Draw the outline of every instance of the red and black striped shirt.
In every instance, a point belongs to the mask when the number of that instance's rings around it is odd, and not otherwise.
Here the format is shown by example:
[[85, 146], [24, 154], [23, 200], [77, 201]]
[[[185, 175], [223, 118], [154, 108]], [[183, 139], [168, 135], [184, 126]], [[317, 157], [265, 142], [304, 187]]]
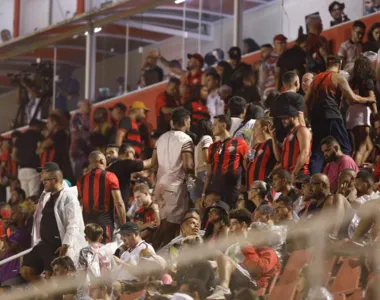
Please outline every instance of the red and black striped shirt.
[[197, 101], [189, 102], [186, 108], [191, 112], [191, 121], [192, 125], [197, 125], [199, 121], [203, 119], [210, 120], [210, 115], [207, 106]]
[[251, 186], [254, 181], [261, 180], [265, 180], [269, 175], [275, 166], [277, 161], [276, 160], [273, 149], [272, 138], [262, 143], [256, 144], [251, 151], [253, 152], [252, 154], [253, 158], [248, 162], [247, 167], [247, 187]]
[[[282, 168], [287, 170], [291, 173], [294, 169], [300, 152], [300, 148], [299, 143], [297, 136], [297, 132], [303, 125], [299, 125], [290, 132], [284, 140], [282, 146]], [[310, 157], [309, 154], [305, 164], [301, 169], [300, 172], [304, 174], [309, 174], [308, 166], [309, 166]], [[309, 152], [310, 154], [311, 148], [311, 142]]]
[[112, 196], [112, 190], [119, 190], [119, 181], [114, 173], [100, 169], [93, 169], [81, 177], [77, 182], [78, 193], [82, 203], [85, 222], [95, 222], [102, 226], [110, 223], [113, 224], [113, 210], [114, 208]]
[[[208, 192], [212, 192], [234, 198], [237, 197], [237, 191], [240, 180], [244, 157], [248, 151], [248, 145], [243, 139], [237, 138], [228, 138], [222, 142], [218, 141], [210, 145], [209, 152], [208, 162], [211, 166], [212, 170], [209, 184], [207, 188]], [[236, 199], [229, 199], [226, 201], [236, 201]]]
[[124, 135], [123, 143], [131, 145], [134, 149], [137, 157], [141, 156], [142, 150], [142, 146], [141, 137], [138, 124], [133, 120], [130, 117], [126, 116], [120, 121], [119, 126], [119, 130], [125, 132], [125, 137]]

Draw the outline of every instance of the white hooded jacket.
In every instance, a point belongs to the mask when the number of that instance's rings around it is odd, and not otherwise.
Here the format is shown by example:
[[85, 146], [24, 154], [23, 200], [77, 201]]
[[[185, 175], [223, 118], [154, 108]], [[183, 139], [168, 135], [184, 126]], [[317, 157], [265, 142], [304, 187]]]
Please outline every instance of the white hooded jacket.
[[[70, 257], [76, 265], [77, 264], [80, 250], [88, 245], [84, 236], [84, 224], [82, 212], [77, 195], [68, 189], [64, 188], [61, 192], [55, 204], [54, 209], [55, 216], [62, 244], [68, 245], [69, 247], [66, 255]], [[40, 234], [40, 224], [42, 216], [42, 211], [46, 203], [50, 197], [50, 193], [43, 192], [38, 203], [34, 217], [34, 222], [32, 232], [32, 245], [34, 246], [38, 244], [41, 239]]]

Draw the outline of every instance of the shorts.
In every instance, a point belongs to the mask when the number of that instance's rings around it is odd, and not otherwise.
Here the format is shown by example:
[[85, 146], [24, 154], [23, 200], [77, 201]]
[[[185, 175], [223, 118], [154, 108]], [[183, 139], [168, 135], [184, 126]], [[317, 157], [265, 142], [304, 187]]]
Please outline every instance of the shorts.
[[23, 266], [31, 267], [36, 270], [39, 275], [44, 271], [52, 272], [51, 264], [53, 260], [59, 256], [59, 255], [54, 254], [61, 245], [55, 245], [47, 244], [46, 242], [40, 241], [37, 245], [33, 247], [32, 251], [25, 255], [23, 259]]
[[252, 279], [248, 271], [245, 269], [239, 264], [237, 264], [236, 267], [235, 271], [232, 273], [230, 283], [230, 287], [231, 291], [233, 291], [239, 288], [245, 287], [250, 289], [257, 290], [258, 289], [256, 281]]
[[155, 195], [156, 201], [159, 207], [160, 215], [161, 220], [166, 219], [169, 223], [180, 224], [182, 220], [184, 215], [187, 211], [189, 207], [189, 202], [187, 188], [187, 184], [176, 185], [162, 184], [158, 184], [155, 188]]
[[371, 125], [370, 121], [371, 111], [369, 107], [365, 105], [361, 104], [353, 104], [348, 108], [346, 118], [346, 127], [348, 130], [352, 130], [354, 128], [358, 126], [369, 126]]
[[207, 172], [205, 171], [197, 173], [195, 181], [195, 184], [193, 188], [190, 192], [190, 199], [194, 202], [202, 197], [203, 190], [205, 182]]

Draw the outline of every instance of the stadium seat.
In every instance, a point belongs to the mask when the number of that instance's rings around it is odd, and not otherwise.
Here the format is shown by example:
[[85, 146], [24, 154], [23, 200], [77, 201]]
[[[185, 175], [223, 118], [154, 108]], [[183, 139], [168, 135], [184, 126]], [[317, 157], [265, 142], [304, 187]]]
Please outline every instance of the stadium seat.
[[345, 258], [342, 263], [332, 283], [329, 288], [331, 293], [342, 293], [347, 294], [355, 292], [358, 290], [360, 290], [359, 285], [361, 270], [360, 266], [352, 267], [349, 261], [351, 258]]
[[278, 284], [279, 285], [286, 285], [295, 281], [296, 281], [297, 276], [298, 274], [306, 264], [310, 261], [311, 257], [311, 253], [310, 249], [307, 249], [303, 250], [299, 250], [292, 252], [285, 267], [283, 272], [280, 277]]
[[135, 293], [127, 294], [122, 294], [119, 299], [122, 300], [134, 300], [142, 296], [145, 296], [145, 290], [141, 291]]
[[276, 285], [271, 292], [266, 298], [266, 300], [279, 300], [277, 299], [286, 300], [293, 300], [296, 290], [296, 281], [283, 285]]

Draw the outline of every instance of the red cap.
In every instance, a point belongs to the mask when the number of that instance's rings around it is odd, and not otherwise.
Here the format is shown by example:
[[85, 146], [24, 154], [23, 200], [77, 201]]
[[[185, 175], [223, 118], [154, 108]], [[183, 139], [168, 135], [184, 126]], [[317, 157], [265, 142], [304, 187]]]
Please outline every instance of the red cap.
[[198, 60], [202, 68], [204, 64], [204, 60], [202, 55], [198, 53], [193, 53], [195, 54], [188, 54], [188, 59], [194, 58], [194, 59]]
[[286, 42], [287, 40], [287, 36], [286, 38], [283, 34], [279, 34], [275, 36], [273, 40], [273, 41], [277, 41]]

